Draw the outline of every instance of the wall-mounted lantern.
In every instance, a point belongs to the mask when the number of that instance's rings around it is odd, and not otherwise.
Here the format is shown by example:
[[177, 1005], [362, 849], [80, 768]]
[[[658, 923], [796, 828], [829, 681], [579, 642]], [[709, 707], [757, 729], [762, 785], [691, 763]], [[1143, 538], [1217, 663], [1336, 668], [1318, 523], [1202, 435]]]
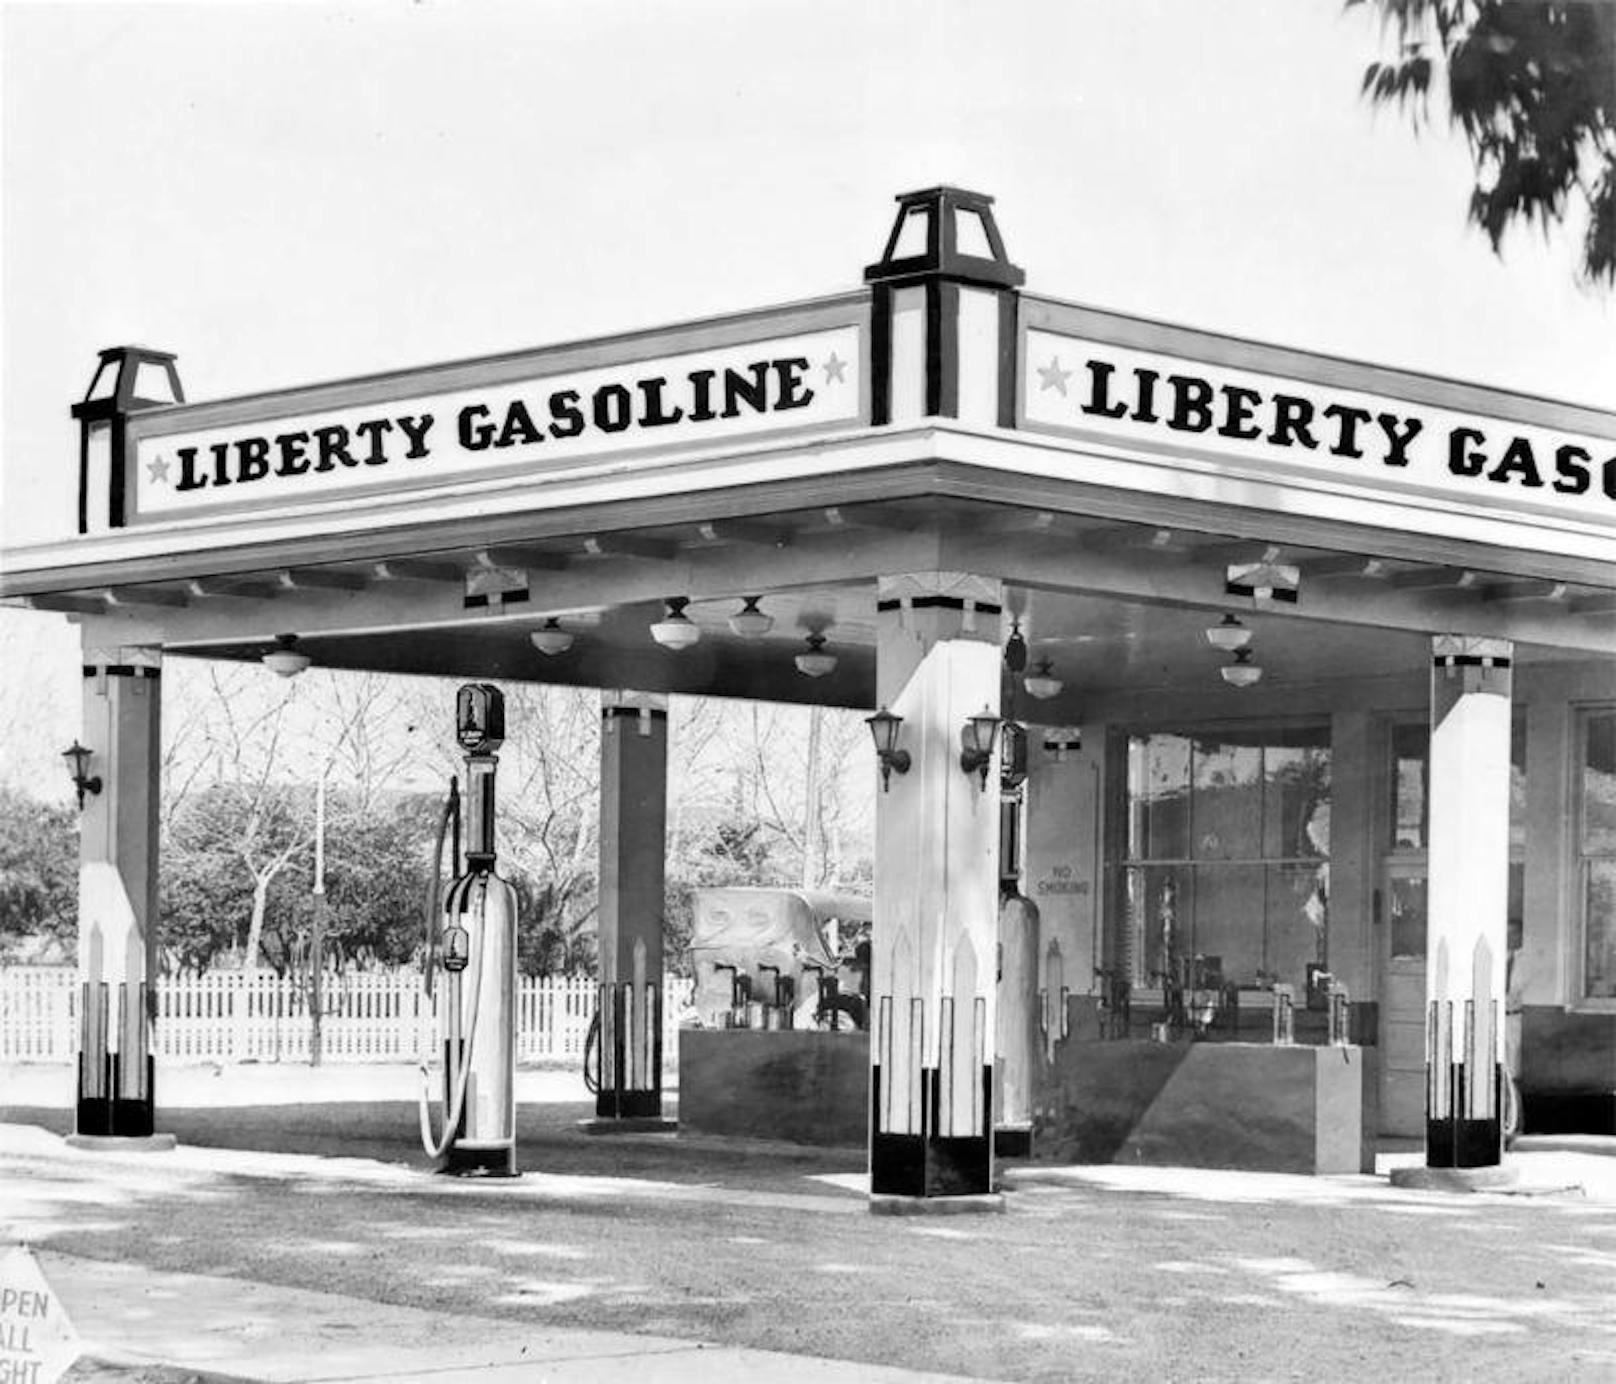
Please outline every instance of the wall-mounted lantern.
[[911, 763], [909, 752], [897, 748], [898, 734], [904, 719], [890, 712], [884, 705], [877, 713], [866, 719], [866, 723], [870, 728], [882, 774], [883, 791], [890, 791], [890, 775], [895, 772], [902, 774], [908, 773]]
[[93, 752], [75, 739], [73, 745], [61, 753], [67, 762], [71, 780], [76, 790], [78, 808], [83, 811], [86, 794], [95, 795], [100, 793], [103, 785], [100, 777], [87, 775], [88, 763]]
[[982, 711], [969, 717], [961, 731], [960, 767], [967, 774], [980, 773], [982, 788], [985, 792], [988, 777], [988, 769], [993, 757], [994, 746], [1001, 718], [985, 705]]

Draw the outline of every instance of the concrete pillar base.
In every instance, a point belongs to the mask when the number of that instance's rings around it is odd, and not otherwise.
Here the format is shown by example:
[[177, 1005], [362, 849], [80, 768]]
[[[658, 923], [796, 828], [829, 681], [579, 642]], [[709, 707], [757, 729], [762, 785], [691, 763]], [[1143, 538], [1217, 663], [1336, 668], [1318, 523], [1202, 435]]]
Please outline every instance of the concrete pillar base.
[[122, 1136], [75, 1134], [64, 1135], [64, 1143], [69, 1147], [81, 1150], [103, 1152], [171, 1152], [177, 1147], [176, 1135], [161, 1133], [144, 1136]]
[[1002, 1193], [978, 1193], [939, 1196], [917, 1197], [887, 1194], [871, 1194], [868, 1207], [870, 1214], [896, 1216], [925, 1215], [986, 1214], [1003, 1213], [1006, 1209], [1006, 1199]]
[[1469, 1193], [1513, 1190], [1519, 1186], [1521, 1178], [1518, 1168], [1507, 1163], [1475, 1168], [1444, 1168], [1421, 1165], [1391, 1169], [1390, 1182], [1394, 1188]]
[[646, 1117], [597, 1118], [579, 1121], [577, 1128], [587, 1135], [636, 1134], [676, 1134], [678, 1130], [678, 1120], [666, 1117], [652, 1116]]

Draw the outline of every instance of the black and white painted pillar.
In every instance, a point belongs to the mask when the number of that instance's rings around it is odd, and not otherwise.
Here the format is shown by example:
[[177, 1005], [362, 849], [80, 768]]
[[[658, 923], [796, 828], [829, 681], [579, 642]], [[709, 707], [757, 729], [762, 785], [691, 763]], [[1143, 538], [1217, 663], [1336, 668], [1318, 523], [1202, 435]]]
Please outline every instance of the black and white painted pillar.
[[1023, 271], [1009, 262], [986, 195], [945, 186], [899, 195], [900, 210], [881, 260], [867, 268], [865, 278], [872, 287], [872, 423], [909, 423], [929, 415], [989, 426], [1015, 427], [1016, 333]]
[[158, 820], [160, 781], [160, 654], [149, 647], [85, 648], [82, 743], [91, 751], [85, 777], [100, 780], [99, 790], [85, 793], [81, 822], [79, 904], [80, 1033], [75, 1130], [78, 1136], [146, 1137], [153, 1135], [155, 1067], [152, 1046], [157, 966]]
[[1512, 644], [1504, 640], [1459, 636], [1436, 636], [1432, 648], [1428, 897], [1426, 1146], [1428, 1167], [1482, 1169], [1502, 1162], [1502, 1074], [1507, 935]]
[[598, 1121], [660, 1121], [662, 1114], [662, 1031], [664, 884], [668, 723], [666, 697], [609, 690], [602, 697], [600, 849], [598, 933], [599, 951], [600, 1081], [596, 1099]]
[[961, 731], [970, 717], [1000, 707], [999, 583], [968, 575], [934, 572], [881, 579], [878, 593], [877, 700], [901, 720], [897, 746], [910, 760], [877, 794], [871, 1022], [872, 1099], [870, 1156], [871, 1192], [876, 1197], [925, 1198], [989, 1192], [992, 1188], [995, 998], [1000, 822], [997, 761], [970, 773], [961, 767]]

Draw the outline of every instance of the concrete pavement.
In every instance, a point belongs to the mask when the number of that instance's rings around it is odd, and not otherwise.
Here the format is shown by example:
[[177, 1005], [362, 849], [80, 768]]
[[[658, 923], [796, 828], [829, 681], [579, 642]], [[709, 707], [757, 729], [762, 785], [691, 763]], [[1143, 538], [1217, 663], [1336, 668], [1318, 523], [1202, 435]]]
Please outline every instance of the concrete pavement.
[[761, 1379], [805, 1381], [809, 1384], [923, 1384], [960, 1378], [664, 1337], [530, 1326], [481, 1317], [394, 1307], [348, 1296], [191, 1274], [176, 1274], [41, 1251], [36, 1258], [82, 1338], [91, 1378], [109, 1378], [96, 1364], [135, 1371], [161, 1366], [201, 1373], [207, 1381], [246, 1380], [301, 1384], [335, 1380], [395, 1384], [594, 1384], [627, 1379], [684, 1384], [754, 1384]]

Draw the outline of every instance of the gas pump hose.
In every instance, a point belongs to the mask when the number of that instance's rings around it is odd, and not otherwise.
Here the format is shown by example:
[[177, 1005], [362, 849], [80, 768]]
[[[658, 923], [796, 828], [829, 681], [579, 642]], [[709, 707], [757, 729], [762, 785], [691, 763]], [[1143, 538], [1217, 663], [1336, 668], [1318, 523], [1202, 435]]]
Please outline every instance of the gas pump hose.
[[[484, 949], [479, 945], [473, 971], [470, 1011], [463, 1024], [466, 1036], [464, 1054], [453, 1041], [449, 1046], [446, 1074], [450, 1091], [441, 1141], [432, 1133], [430, 1112], [431, 1076], [428, 1062], [419, 1064], [423, 1080], [419, 1107], [421, 1140], [425, 1152], [434, 1163], [443, 1157], [452, 1142], [462, 1114], [470, 1070]], [[458, 782], [452, 780], [437, 829], [425, 912], [427, 951], [424, 969], [424, 987], [428, 995], [432, 994], [434, 966], [437, 958], [436, 927], [441, 900], [441, 875], [442, 853], [450, 821], [459, 814]]]

